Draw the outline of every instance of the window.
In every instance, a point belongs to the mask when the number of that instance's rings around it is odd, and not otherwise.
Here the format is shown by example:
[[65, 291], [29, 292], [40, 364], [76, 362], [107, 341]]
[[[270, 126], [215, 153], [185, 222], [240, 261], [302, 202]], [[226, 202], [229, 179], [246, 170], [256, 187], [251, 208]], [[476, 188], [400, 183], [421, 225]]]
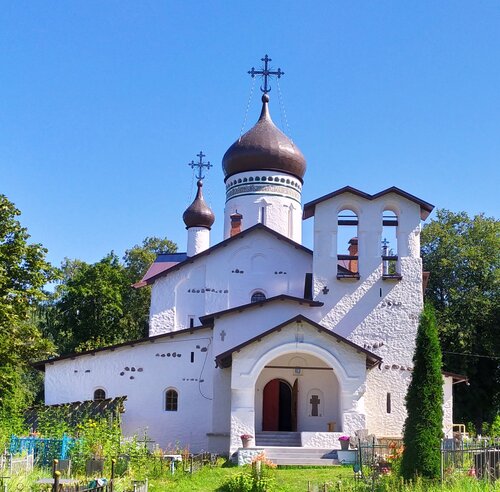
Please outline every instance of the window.
[[358, 217], [356, 213], [351, 210], [342, 210], [338, 215], [337, 250], [338, 265], [337, 268], [337, 278], [359, 278], [358, 261]]
[[397, 235], [398, 217], [392, 210], [385, 209], [383, 213], [382, 243], [381, 245], [382, 267], [383, 278], [389, 279], [392, 278], [399, 278], [398, 251]]
[[188, 318], [189, 328], [193, 328], [195, 323], [195, 316], [193, 315], [188, 315]]
[[387, 393], [386, 402], [386, 410], [389, 415], [391, 412], [391, 393]]
[[106, 393], [104, 389], [99, 388], [94, 391], [94, 401], [100, 401], [106, 399]]
[[262, 292], [260, 291], [256, 291], [258, 292], [253, 293], [251, 297], [251, 302], [254, 303], [263, 301], [266, 299], [266, 295]]
[[178, 409], [178, 394], [176, 390], [172, 389], [168, 389], [165, 394], [165, 410], [168, 411], [177, 411]]

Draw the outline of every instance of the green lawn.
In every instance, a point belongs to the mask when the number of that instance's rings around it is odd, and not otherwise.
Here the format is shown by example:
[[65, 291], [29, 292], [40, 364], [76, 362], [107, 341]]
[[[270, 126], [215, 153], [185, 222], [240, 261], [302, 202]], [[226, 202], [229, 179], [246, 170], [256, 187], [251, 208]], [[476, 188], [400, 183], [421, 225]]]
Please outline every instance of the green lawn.
[[[318, 489], [318, 486], [328, 483], [332, 484], [347, 478], [352, 479], [353, 472], [351, 467], [324, 467], [320, 468], [281, 468], [270, 471], [271, 476], [275, 479], [276, 491], [304, 492], [308, 490], [308, 481], [317, 488], [311, 490], [323, 490], [322, 488]], [[223, 484], [232, 476], [248, 471], [248, 467], [225, 467], [205, 468], [191, 475], [182, 473], [177, 474], [164, 480], [154, 480], [150, 482], [150, 490], [155, 491], [168, 491], [173, 490], [181, 492], [202, 491], [216, 491], [222, 488]]]
[[[280, 468], [270, 471], [270, 475], [274, 478], [272, 492], [307, 492], [308, 490], [320, 492], [326, 491], [331, 492], [368, 492], [372, 490], [372, 485], [370, 481], [354, 481], [352, 466], [339, 467]], [[195, 491], [218, 492], [223, 492], [223, 486], [231, 477], [248, 471], [250, 467], [222, 466], [213, 468], [207, 467], [191, 475], [178, 472], [173, 476], [166, 476], [160, 479], [150, 480], [150, 488], [151, 492], [168, 491], [191, 492]], [[394, 479], [390, 479], [376, 485], [373, 490], [379, 492], [500, 492], [500, 481], [493, 484], [479, 481], [473, 478], [461, 477], [450, 483], [430, 485], [426, 483], [418, 483], [411, 485], [405, 485]]]

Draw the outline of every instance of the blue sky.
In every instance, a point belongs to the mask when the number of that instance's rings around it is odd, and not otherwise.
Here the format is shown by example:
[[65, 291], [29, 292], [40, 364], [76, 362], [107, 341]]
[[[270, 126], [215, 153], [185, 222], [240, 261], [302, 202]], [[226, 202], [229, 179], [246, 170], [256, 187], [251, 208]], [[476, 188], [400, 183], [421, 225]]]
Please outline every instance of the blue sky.
[[[272, 66], [286, 71], [279, 83], [290, 134], [308, 159], [303, 196], [304, 203], [348, 184], [371, 194], [395, 185], [442, 208], [499, 217], [500, 103], [500, 3], [496, 1], [379, 1], [375, 2], [301, 1], [93, 1], [43, 2], [3, 0], [0, 17], [0, 192], [16, 203], [33, 240], [49, 248], [49, 259], [57, 265], [65, 256], [94, 262], [113, 249], [119, 254], [148, 236], [167, 236], [185, 250], [186, 232], [181, 218], [194, 193], [191, 169], [187, 165], [202, 148], [214, 166], [207, 175], [204, 192], [217, 217], [211, 243], [221, 240], [224, 190], [221, 158], [240, 132], [253, 82], [246, 72], [267, 52], [273, 60]], [[272, 83], [271, 112], [276, 123], [283, 129], [277, 85]], [[245, 130], [255, 122], [261, 109], [256, 85]], [[311, 246], [311, 225], [306, 222], [304, 244]]]

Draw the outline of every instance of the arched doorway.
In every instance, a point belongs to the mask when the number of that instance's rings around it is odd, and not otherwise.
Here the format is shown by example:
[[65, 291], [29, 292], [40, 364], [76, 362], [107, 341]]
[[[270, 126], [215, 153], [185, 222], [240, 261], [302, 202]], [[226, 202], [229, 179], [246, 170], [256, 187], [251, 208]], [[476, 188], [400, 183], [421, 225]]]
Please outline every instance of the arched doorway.
[[263, 403], [262, 426], [262, 431], [296, 431], [297, 427], [297, 380], [292, 387], [287, 381], [277, 378], [268, 382], [265, 386], [263, 392]]

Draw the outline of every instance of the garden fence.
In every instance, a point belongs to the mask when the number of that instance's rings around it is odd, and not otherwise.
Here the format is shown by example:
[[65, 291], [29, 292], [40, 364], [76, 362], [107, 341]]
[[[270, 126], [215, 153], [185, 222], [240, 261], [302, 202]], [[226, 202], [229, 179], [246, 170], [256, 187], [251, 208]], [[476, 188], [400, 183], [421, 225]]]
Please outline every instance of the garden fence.
[[[443, 439], [441, 443], [441, 479], [445, 480], [452, 476], [470, 476], [482, 480], [492, 481], [500, 479], [500, 439], [469, 439], [463, 440], [457, 439]], [[380, 476], [391, 473], [393, 463], [401, 456], [403, 449], [402, 440], [397, 439], [377, 441], [373, 438], [358, 443], [354, 468], [355, 473], [360, 479], [376, 482]]]
[[441, 475], [443, 479], [458, 473], [462, 475], [474, 476], [480, 479], [491, 481], [496, 480], [500, 478], [500, 439], [469, 439], [465, 440], [457, 439], [443, 439], [441, 447]]
[[24, 454], [33, 455], [35, 462], [41, 466], [49, 466], [53, 459], [67, 459], [70, 449], [76, 444], [77, 439], [72, 438], [65, 435], [60, 439], [54, 438], [42, 438], [34, 436], [24, 437], [20, 437], [13, 435], [10, 438], [9, 453], [13, 455], [22, 455]]
[[217, 454], [207, 452], [203, 452], [198, 454], [189, 454], [185, 460], [185, 457], [183, 462], [184, 466], [184, 471], [191, 473], [199, 470], [205, 466], [215, 466], [217, 462], [218, 456]]
[[27, 454], [20, 456], [14, 456], [11, 454], [6, 452], [0, 456], [0, 470], [2, 474], [6, 473], [10, 476], [16, 473], [23, 472], [27, 473], [33, 471], [34, 463], [34, 454]]

